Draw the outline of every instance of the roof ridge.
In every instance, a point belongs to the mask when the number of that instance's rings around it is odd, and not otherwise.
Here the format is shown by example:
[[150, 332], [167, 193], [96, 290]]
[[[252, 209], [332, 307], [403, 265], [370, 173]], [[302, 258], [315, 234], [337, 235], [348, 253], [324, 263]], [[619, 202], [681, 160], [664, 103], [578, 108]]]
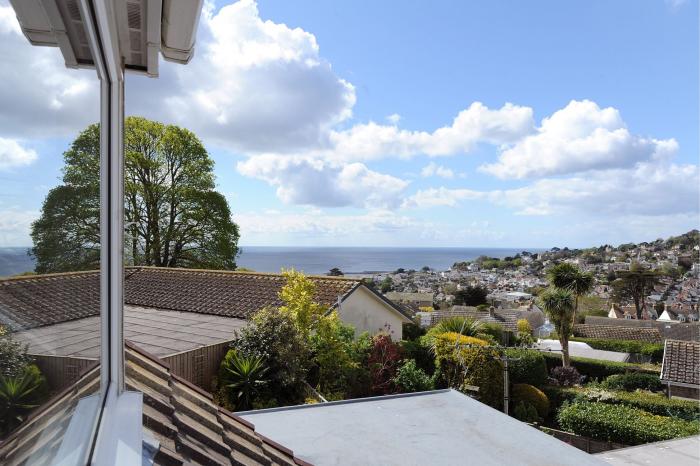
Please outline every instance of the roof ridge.
[[[168, 267], [146, 266], [126, 266], [124, 270], [133, 270], [137, 271], [144, 270], [154, 270], [168, 272], [201, 273], [209, 273], [227, 275], [245, 275], [254, 276], [256, 275], [270, 277], [283, 277], [282, 273], [232, 270], [212, 269], [200, 269], [186, 268]], [[303, 274], [308, 278], [327, 280], [334, 280], [346, 282], [360, 282], [361, 278], [355, 278], [334, 276], [311, 274]]]
[[44, 279], [50, 278], [61, 277], [73, 276], [86, 275], [90, 274], [99, 273], [99, 269], [95, 269], [93, 270], [72, 271], [66, 272], [59, 272], [42, 274], [38, 274], [22, 275], [0, 278], [0, 284], [8, 282], [21, 281]]

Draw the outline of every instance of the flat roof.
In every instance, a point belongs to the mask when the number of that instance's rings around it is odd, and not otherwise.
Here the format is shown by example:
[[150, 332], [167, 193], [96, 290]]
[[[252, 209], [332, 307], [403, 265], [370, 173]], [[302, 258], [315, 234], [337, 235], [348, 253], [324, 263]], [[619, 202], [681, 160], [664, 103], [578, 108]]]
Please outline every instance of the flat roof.
[[[209, 345], [233, 340], [234, 331], [246, 326], [246, 320], [242, 319], [222, 316], [125, 305], [124, 330], [124, 338], [137, 344], [141, 348], [158, 357], [163, 357]], [[94, 316], [36, 328], [12, 334], [16, 340], [29, 345], [29, 354], [63, 356], [97, 359], [100, 353], [100, 317]]]
[[686, 438], [671, 440], [615, 450], [597, 454], [596, 456], [613, 465], [652, 465], [695, 466], [700, 465], [700, 435]]
[[316, 465], [386, 465], [471, 464], [483, 466], [498, 466], [515, 462], [520, 465], [544, 466], [549, 465], [568, 466], [604, 465], [601, 460], [502, 413], [455, 390], [439, 390], [412, 394], [396, 395], [236, 413], [256, 425], [256, 432], [274, 439], [294, 451], [297, 457]]

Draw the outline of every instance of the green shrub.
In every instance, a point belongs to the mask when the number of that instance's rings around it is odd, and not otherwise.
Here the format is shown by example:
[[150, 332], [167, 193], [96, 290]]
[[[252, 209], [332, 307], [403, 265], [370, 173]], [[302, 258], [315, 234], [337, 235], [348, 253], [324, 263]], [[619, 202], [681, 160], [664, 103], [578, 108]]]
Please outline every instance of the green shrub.
[[498, 344], [505, 346], [512, 345], [516, 340], [515, 335], [511, 332], [504, 329], [501, 325], [494, 323], [486, 323], [481, 326], [476, 336], [480, 338], [484, 338]]
[[10, 334], [6, 334], [4, 327], [0, 326], [0, 376], [11, 377], [15, 377], [21, 375], [27, 367], [33, 360], [31, 356], [27, 354], [27, 346], [14, 340]]
[[400, 343], [402, 349], [403, 355], [405, 359], [414, 359], [417, 367], [430, 375], [434, 374], [435, 369], [435, 358], [429, 346], [425, 345], [422, 340], [411, 341], [407, 340], [402, 340]]
[[481, 329], [482, 325], [478, 322], [472, 319], [464, 317], [450, 317], [440, 321], [428, 331], [428, 335], [436, 335], [449, 332], [458, 333], [467, 336], [475, 336]]
[[673, 417], [689, 421], [700, 420], [700, 405], [697, 401], [677, 399], [668, 399], [664, 395], [641, 391], [630, 392], [603, 390], [595, 388], [589, 388], [576, 393], [576, 399], [586, 401], [596, 401], [609, 404], [615, 404], [627, 406], [633, 408], [637, 408], [656, 415]]
[[418, 368], [415, 361], [411, 359], [403, 360], [402, 364], [397, 370], [393, 381], [399, 392], [406, 393], [433, 390], [433, 381], [422, 369]]
[[512, 388], [512, 398], [515, 403], [523, 402], [526, 404], [531, 405], [536, 409], [537, 413], [540, 418], [546, 418], [549, 412], [550, 406], [549, 400], [545, 394], [535, 386], [527, 384], [514, 384]]
[[[441, 386], [445, 386], [469, 393], [467, 389], [468, 385], [479, 387], [478, 396], [479, 400], [495, 408], [500, 409], [503, 403], [503, 378], [502, 373], [503, 367], [496, 349], [486, 347], [487, 341], [448, 333], [436, 337], [434, 350], [436, 357], [436, 380]], [[456, 346], [455, 341], [473, 346]]]
[[[581, 374], [593, 379], [603, 379], [611, 375], [632, 372], [654, 373], [658, 375], [658, 372], [644, 368], [636, 364], [600, 360], [587, 358], [571, 357], [571, 365], [577, 369]], [[556, 353], [548, 353], [544, 352], [545, 361], [549, 370], [562, 365], [561, 355]]]
[[664, 347], [663, 343], [648, 343], [640, 341], [630, 340], [612, 340], [575, 337], [570, 341], [577, 341], [586, 343], [594, 349], [619, 352], [639, 354], [651, 357], [651, 362], [661, 362], [663, 357]]
[[547, 381], [548, 374], [544, 356], [541, 352], [535, 350], [519, 349], [508, 349], [505, 356], [515, 359], [509, 362], [509, 378], [512, 383], [524, 383], [540, 387], [544, 385]]
[[663, 386], [658, 375], [643, 373], [627, 373], [623, 374], [615, 374], [607, 377], [604, 381], [600, 383], [601, 387], [606, 389], [617, 390], [633, 391], [638, 389], [652, 391], [659, 391], [663, 390]]
[[11, 376], [0, 375], [0, 435], [6, 434], [22, 423], [28, 413], [42, 402], [43, 402], [46, 395], [46, 381], [39, 370], [37, 366], [29, 365], [19, 374]]
[[536, 409], [533, 405], [526, 403], [520, 400], [515, 407], [513, 412], [515, 418], [523, 422], [533, 423], [534, 422], [538, 422], [540, 418]]
[[546, 395], [550, 403], [550, 413], [556, 412], [564, 403], [576, 400], [579, 395], [581, 390], [580, 388], [564, 387], [546, 385], [548, 386], [541, 387], [542, 392]]
[[265, 376], [267, 370], [261, 357], [244, 356], [240, 355], [237, 351], [232, 349], [228, 351], [223, 360], [220, 369], [219, 381], [223, 391], [227, 399], [227, 404], [237, 410], [246, 410], [251, 409], [254, 400], [258, 398], [267, 383], [269, 382]]
[[414, 322], [404, 323], [402, 326], [402, 335], [405, 340], [414, 341], [418, 340], [422, 336], [426, 334], [426, 330], [422, 327]]
[[577, 402], [565, 406], [559, 411], [558, 418], [559, 425], [565, 430], [581, 435], [600, 440], [616, 442], [631, 445], [635, 445], [700, 434], [700, 422], [682, 420], [651, 414], [641, 410], [620, 405], [586, 402]]

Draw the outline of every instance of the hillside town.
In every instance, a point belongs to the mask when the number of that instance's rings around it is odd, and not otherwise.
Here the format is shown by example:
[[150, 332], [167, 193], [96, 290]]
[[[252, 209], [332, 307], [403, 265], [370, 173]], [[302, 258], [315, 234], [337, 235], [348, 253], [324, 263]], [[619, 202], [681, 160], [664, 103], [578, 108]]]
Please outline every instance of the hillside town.
[[500, 259], [482, 256], [473, 261], [457, 262], [448, 270], [440, 271], [425, 267], [421, 270], [398, 270], [388, 273], [373, 274], [370, 280], [391, 299], [418, 310], [446, 309], [455, 304], [455, 298], [461, 290], [477, 287], [487, 290], [485, 302], [500, 307], [512, 307], [535, 296], [547, 285], [546, 272], [551, 266], [561, 263], [569, 263], [594, 276], [594, 288], [588, 299], [589, 311], [597, 315], [615, 318], [637, 319], [632, 296], [616, 289], [617, 280], [632, 269], [654, 272], [654, 281], [645, 291], [641, 303], [642, 319], [650, 320], [697, 321], [700, 298], [700, 235], [697, 229], [679, 236], [636, 244], [630, 243], [617, 246], [606, 245], [585, 249], [553, 248], [547, 251], [535, 252], [524, 251], [514, 256]]

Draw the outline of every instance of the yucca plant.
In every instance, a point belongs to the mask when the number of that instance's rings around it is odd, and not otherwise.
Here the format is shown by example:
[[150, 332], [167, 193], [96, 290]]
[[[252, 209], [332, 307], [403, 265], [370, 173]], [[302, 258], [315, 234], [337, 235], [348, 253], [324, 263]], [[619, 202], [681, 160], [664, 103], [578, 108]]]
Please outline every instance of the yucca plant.
[[451, 317], [440, 321], [431, 329], [431, 333], [440, 334], [451, 332], [458, 333], [462, 335], [475, 337], [478, 334], [481, 328], [481, 323], [470, 318], [457, 316], [455, 317]]
[[223, 368], [224, 370], [225, 386], [229, 396], [229, 401], [234, 405], [236, 410], [246, 410], [251, 409], [253, 401], [268, 381], [264, 378], [268, 369], [264, 364], [263, 358], [257, 357], [248, 357], [242, 355], [232, 349], [225, 359]]
[[6, 377], [0, 375], [0, 431], [3, 435], [10, 431], [20, 424], [27, 413], [32, 409], [38, 406], [37, 399], [42, 387], [44, 380], [39, 371], [32, 366], [28, 366], [23, 373], [19, 375]]

